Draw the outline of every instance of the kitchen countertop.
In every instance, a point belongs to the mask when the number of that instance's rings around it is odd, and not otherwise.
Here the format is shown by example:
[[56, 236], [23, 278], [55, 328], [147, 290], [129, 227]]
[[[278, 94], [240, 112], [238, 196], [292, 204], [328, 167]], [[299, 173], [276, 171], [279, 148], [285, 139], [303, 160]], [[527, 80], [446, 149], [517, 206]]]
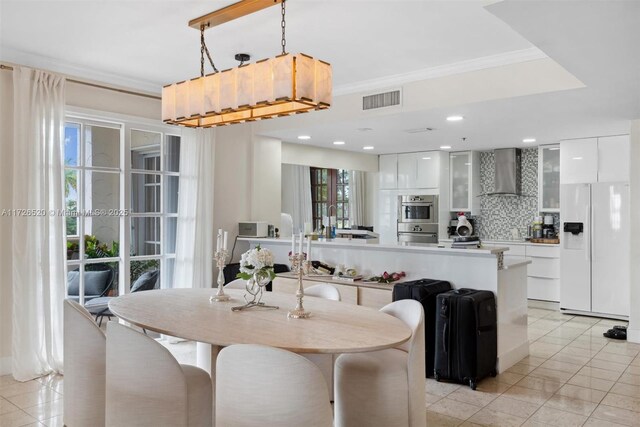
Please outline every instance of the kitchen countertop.
[[[496, 245], [504, 244], [505, 245], [530, 245], [541, 246], [558, 247], [560, 244], [538, 243], [533, 243], [529, 241], [523, 239], [513, 240], [507, 240], [503, 239], [501, 240], [481, 239], [481, 243], [491, 245], [491, 246]], [[438, 241], [445, 242], [453, 242], [453, 239], [441, 239]]]
[[[494, 256], [500, 253], [507, 251], [508, 247], [495, 246], [477, 249], [465, 249], [443, 248], [439, 247], [435, 244], [415, 244], [411, 245], [395, 244], [362, 244], [352, 243], [349, 241], [318, 240], [312, 242], [312, 247], [340, 247], [345, 248], [350, 247], [359, 251], [370, 250], [408, 252], [414, 252], [440, 254], [467, 256]], [[283, 245], [291, 245], [291, 240], [287, 238], [281, 238], [277, 239], [271, 238], [253, 238], [239, 237], [237, 241], [244, 241], [260, 243], [261, 242]]]

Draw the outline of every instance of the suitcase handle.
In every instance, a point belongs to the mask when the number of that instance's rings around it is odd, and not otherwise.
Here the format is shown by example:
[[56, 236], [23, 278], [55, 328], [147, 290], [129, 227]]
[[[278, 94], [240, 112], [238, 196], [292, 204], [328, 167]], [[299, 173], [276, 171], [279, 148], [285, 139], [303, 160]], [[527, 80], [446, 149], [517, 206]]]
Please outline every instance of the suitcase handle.
[[442, 339], [444, 352], [446, 354], [448, 354], [449, 350], [448, 334], [447, 335], [448, 323], [447, 321], [443, 329], [443, 335]]
[[445, 354], [448, 354], [449, 350], [448, 333], [448, 329], [449, 307], [447, 299], [443, 299], [442, 304], [440, 308], [440, 316], [448, 320], [444, 322], [444, 326], [442, 334], [442, 343]]

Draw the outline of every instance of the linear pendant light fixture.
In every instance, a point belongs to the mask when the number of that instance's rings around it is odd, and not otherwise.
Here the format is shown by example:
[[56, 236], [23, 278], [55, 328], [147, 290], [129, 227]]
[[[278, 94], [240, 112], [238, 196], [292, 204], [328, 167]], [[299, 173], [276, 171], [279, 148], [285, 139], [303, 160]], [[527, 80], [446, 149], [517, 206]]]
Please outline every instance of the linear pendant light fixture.
[[[285, 0], [244, 0], [191, 21], [188, 25], [201, 30], [201, 77], [164, 86], [162, 93], [162, 118], [165, 123], [190, 127], [212, 127], [291, 115], [330, 108], [332, 98], [332, 70], [330, 64], [303, 54], [290, 54], [286, 52], [285, 25]], [[281, 2], [282, 55], [218, 72], [213, 62], [204, 41], [204, 30], [265, 8]], [[204, 75], [204, 58], [205, 52], [214, 71], [212, 74]]]

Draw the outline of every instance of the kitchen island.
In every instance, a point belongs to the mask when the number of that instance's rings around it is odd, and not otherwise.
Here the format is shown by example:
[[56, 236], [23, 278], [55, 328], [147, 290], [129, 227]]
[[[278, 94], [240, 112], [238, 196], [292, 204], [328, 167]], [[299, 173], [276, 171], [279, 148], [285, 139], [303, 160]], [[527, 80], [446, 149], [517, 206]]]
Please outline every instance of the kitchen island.
[[[311, 258], [332, 265], [342, 264], [347, 268], [354, 268], [365, 277], [379, 275], [384, 272], [403, 271], [407, 274], [406, 280], [425, 278], [448, 280], [454, 288], [470, 288], [493, 291], [496, 296], [498, 325], [498, 372], [504, 371], [529, 354], [527, 331], [527, 275], [526, 266], [530, 261], [504, 262], [504, 253], [509, 248], [497, 247], [478, 249], [463, 249], [439, 248], [434, 245], [409, 246], [394, 244], [360, 244], [341, 241], [312, 241]], [[257, 245], [272, 251], [276, 263], [289, 264], [288, 254], [291, 249], [291, 239], [251, 238], [238, 238], [237, 248], [241, 253]], [[384, 295], [390, 303], [392, 286], [385, 287], [378, 289], [377, 302]], [[344, 286], [361, 286], [356, 282], [352, 283], [338, 282]], [[331, 278], [325, 281], [332, 283]]]

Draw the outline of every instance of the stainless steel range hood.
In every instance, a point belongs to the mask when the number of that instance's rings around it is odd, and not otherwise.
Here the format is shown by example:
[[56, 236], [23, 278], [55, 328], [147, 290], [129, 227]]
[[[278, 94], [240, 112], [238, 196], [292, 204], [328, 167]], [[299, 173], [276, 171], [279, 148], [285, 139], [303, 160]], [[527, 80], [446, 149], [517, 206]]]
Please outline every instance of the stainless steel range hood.
[[517, 148], [508, 148], [506, 149], [498, 149], [494, 150], [495, 161], [494, 190], [490, 195], [506, 195], [519, 196], [521, 193], [521, 150]]

